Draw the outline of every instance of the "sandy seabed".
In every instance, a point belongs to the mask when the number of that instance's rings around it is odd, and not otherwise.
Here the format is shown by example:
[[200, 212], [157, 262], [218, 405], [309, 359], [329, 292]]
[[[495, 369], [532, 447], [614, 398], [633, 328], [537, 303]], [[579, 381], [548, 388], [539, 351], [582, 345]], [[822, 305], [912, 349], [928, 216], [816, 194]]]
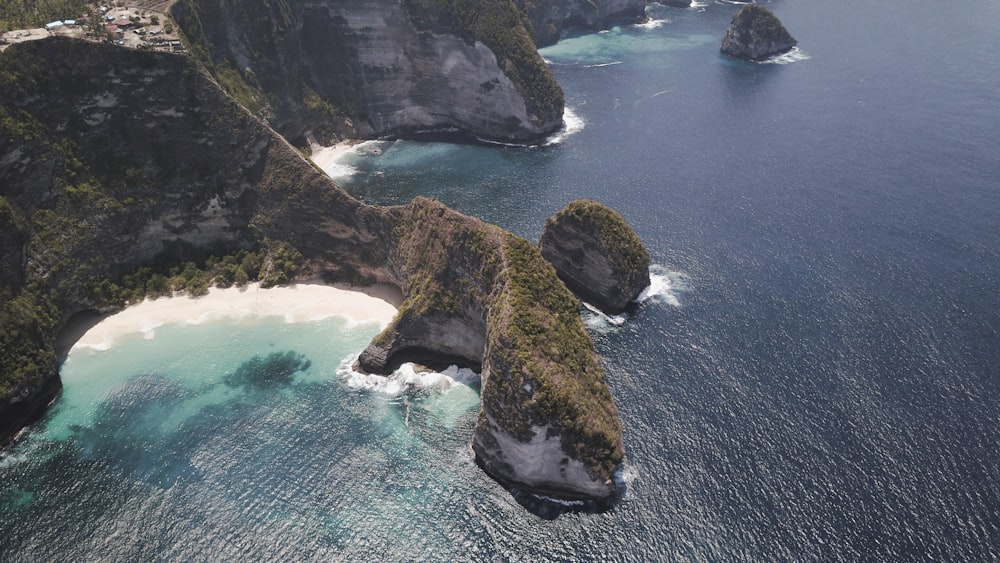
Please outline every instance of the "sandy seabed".
[[224, 319], [279, 316], [289, 323], [314, 321], [336, 316], [347, 319], [351, 323], [378, 323], [384, 327], [392, 320], [402, 299], [400, 292], [392, 286], [353, 287], [330, 285], [317, 282], [308, 282], [285, 286], [264, 289], [255, 283], [240, 288], [211, 288], [207, 295], [199, 297], [177, 296], [146, 300], [129, 306], [120, 312], [106, 317], [84, 331], [80, 337], [72, 344], [72, 348], [109, 349], [116, 338], [128, 334], [143, 333], [151, 337], [157, 327], [169, 324], [197, 324]]

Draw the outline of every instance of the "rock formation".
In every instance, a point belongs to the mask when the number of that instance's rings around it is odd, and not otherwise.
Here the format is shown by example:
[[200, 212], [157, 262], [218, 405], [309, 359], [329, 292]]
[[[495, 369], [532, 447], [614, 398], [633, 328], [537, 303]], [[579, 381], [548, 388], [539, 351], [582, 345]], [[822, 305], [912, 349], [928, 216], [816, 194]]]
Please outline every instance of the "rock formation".
[[685, 8], [690, 7], [692, 0], [657, 0], [660, 4], [668, 6]]
[[789, 51], [797, 44], [775, 15], [761, 5], [751, 4], [741, 8], [734, 16], [721, 45], [721, 51], [735, 58], [758, 61]]
[[467, 0], [449, 3], [432, 0], [374, 0], [363, 2], [343, 0], [254, 0], [236, 3], [227, 0], [181, 0], [171, 11], [192, 46], [192, 53], [211, 70], [222, 86], [294, 143], [304, 147], [306, 134], [328, 142], [339, 136], [369, 138], [432, 131], [458, 131], [487, 140], [524, 143], [538, 142], [562, 126], [564, 95], [535, 48], [523, 17], [511, 0]]
[[576, 200], [547, 220], [539, 245], [542, 256], [553, 265], [560, 279], [581, 299], [608, 314], [621, 313], [650, 283], [649, 271], [650, 257], [642, 242], [620, 214], [601, 203], [585, 200]]
[[5, 441], [56, 394], [59, 387], [53, 337], [76, 312], [114, 309], [102, 296], [102, 284], [154, 263], [170, 266], [203, 254], [255, 247], [272, 261], [280, 251], [300, 256], [302, 276], [322, 274], [334, 280], [391, 283], [401, 288], [406, 298], [393, 324], [368, 347], [366, 368], [383, 371], [406, 357], [448, 359], [483, 368], [482, 409], [472, 442], [479, 462], [493, 477], [524, 489], [567, 498], [607, 499], [616, 493], [611, 476], [623, 457], [621, 426], [602, 369], [577, 312], [576, 301], [529, 242], [423, 197], [405, 206], [378, 208], [357, 202], [306, 161], [293, 147], [219, 90], [217, 84], [190, 58], [54, 38], [16, 45], [0, 55], [0, 193], [0, 251], [10, 267], [0, 271], [2, 305], [0, 325], [0, 433]]
[[580, 27], [592, 30], [602, 29], [618, 22], [628, 22], [633, 23], [645, 17], [646, 0], [603, 0], [595, 2], [591, 0], [517, 0], [517, 4], [526, 14], [531, 25], [534, 38], [539, 47], [556, 43], [565, 28]]

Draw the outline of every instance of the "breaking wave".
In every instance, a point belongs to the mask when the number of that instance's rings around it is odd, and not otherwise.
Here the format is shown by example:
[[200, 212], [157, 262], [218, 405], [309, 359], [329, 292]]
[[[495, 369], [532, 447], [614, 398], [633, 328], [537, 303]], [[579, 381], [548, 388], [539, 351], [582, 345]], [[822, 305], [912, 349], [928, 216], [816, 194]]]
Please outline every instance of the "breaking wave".
[[[681, 307], [680, 295], [688, 290], [688, 276], [684, 273], [670, 270], [664, 266], [656, 265], [650, 265], [650, 285], [643, 290], [635, 300], [636, 304], [650, 303], [667, 305], [673, 307]], [[582, 321], [588, 329], [599, 333], [609, 332], [622, 325], [628, 320], [628, 314], [608, 315], [590, 304], [583, 302], [585, 309], [581, 314]]]
[[635, 24], [635, 27], [640, 29], [649, 30], [657, 29], [667, 23], [672, 23], [667, 19], [656, 19], [650, 18], [647, 22], [639, 24]]
[[564, 123], [563, 128], [547, 139], [542, 145], [545, 146], [550, 146], [562, 143], [568, 137], [577, 133], [583, 129], [585, 125], [585, 121], [570, 107], [566, 106], [564, 110], [563, 121]]
[[761, 64], [775, 64], [784, 65], [811, 59], [811, 56], [801, 50], [797, 47], [793, 47], [790, 51], [763, 61], [761, 61]]
[[453, 365], [440, 372], [419, 370], [413, 363], [405, 363], [388, 376], [369, 374], [357, 371], [353, 367], [360, 355], [353, 355], [343, 360], [336, 370], [336, 374], [353, 390], [366, 390], [390, 397], [395, 397], [410, 389], [431, 389], [445, 394], [457, 386], [474, 384], [480, 380], [480, 375], [472, 370]]

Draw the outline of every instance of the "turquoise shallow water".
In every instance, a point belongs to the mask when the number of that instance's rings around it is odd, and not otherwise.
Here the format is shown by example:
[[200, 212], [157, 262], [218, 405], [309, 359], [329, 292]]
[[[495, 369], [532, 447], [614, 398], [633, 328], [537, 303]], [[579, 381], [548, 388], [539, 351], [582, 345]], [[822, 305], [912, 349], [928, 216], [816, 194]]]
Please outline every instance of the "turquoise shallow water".
[[[995, 178], [1000, 147], [998, 2], [980, 0], [953, 7], [933, 1], [768, 3], [800, 42], [801, 52], [789, 64], [751, 65], [720, 57], [717, 44], [736, 5], [705, 2], [694, 10], [650, 9], [660, 24], [568, 39], [544, 52], [584, 127], [557, 144], [532, 149], [409, 142], [377, 143], [379, 151], [350, 157], [346, 189], [372, 203], [398, 203], [426, 194], [536, 241], [545, 218], [576, 197], [597, 198], [620, 210], [643, 238], [668, 289], [618, 326], [585, 312], [622, 417], [627, 455], [623, 501], [604, 514], [569, 513], [547, 520], [524, 507], [530, 502], [490, 481], [474, 464], [467, 446], [478, 403], [475, 384], [448, 387], [355, 381], [336, 372], [342, 358], [358, 352], [372, 333], [341, 334], [337, 326], [205, 327], [229, 339], [159, 331], [148, 352], [115, 351], [133, 359], [90, 358], [96, 379], [118, 382], [108, 392], [79, 387], [78, 410], [61, 404], [0, 462], [0, 560], [239, 560], [988, 561], [1000, 559], [1000, 410], [995, 399], [1000, 393], [1000, 186]], [[66, 364], [66, 377], [84, 368], [83, 356]]]

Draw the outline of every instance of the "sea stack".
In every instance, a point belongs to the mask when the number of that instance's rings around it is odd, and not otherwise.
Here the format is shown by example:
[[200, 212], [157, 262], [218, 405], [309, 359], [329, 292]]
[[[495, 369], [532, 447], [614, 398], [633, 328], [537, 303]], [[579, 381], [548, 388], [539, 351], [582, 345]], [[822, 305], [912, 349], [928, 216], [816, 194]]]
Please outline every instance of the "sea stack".
[[789, 51], [798, 43], [788, 32], [774, 14], [764, 7], [754, 4], [750, 4], [741, 8], [733, 18], [721, 45], [721, 51], [735, 58], [754, 61], [759, 61]]
[[576, 200], [547, 220], [539, 245], [542, 256], [553, 265], [559, 277], [577, 297], [608, 314], [622, 313], [650, 283], [649, 272], [650, 256], [637, 235], [618, 212], [598, 202], [587, 200]]

